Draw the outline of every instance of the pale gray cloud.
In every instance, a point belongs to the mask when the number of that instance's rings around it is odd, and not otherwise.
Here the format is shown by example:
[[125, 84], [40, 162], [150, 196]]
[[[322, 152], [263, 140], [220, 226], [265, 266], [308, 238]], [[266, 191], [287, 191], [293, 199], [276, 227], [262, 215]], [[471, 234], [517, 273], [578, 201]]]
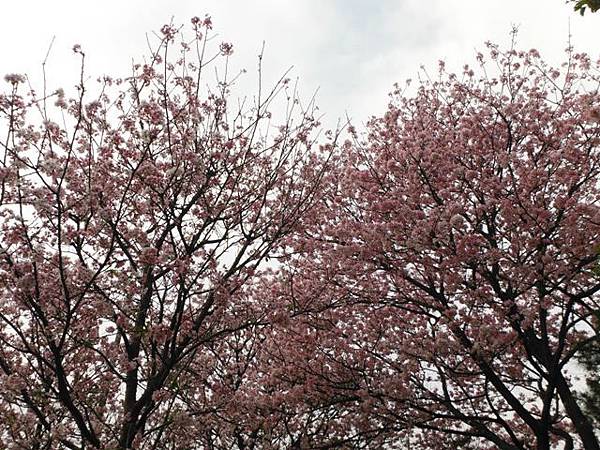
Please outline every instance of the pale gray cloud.
[[157, 29], [173, 16], [175, 22], [186, 23], [195, 15], [212, 14], [219, 38], [235, 44], [234, 68], [248, 68], [249, 73], [242, 87], [251, 90], [255, 83], [256, 57], [264, 40], [266, 44], [264, 64], [265, 84], [271, 83], [293, 64], [305, 98], [319, 88], [318, 102], [331, 123], [346, 112], [360, 122], [373, 113], [381, 113], [394, 82], [415, 77], [421, 64], [434, 70], [439, 59], [445, 59], [449, 67], [459, 68], [464, 61], [472, 61], [476, 49], [483, 49], [486, 39], [508, 46], [511, 25], [519, 25], [519, 45], [524, 48], [537, 47], [546, 58], [554, 62], [560, 61], [568, 41], [569, 21], [572, 35], [571, 41], [578, 50], [587, 51], [597, 58], [599, 51], [600, 16], [588, 15], [581, 19], [563, 0], [483, 2], [479, 0], [435, 0], [425, 3], [419, 0], [253, 0], [156, 1], [126, 0], [105, 0], [101, 2], [84, 2], [72, 0], [25, 1], [5, 3], [0, 21], [0, 38], [2, 53], [0, 72], [27, 72], [39, 79], [40, 65], [52, 36], [57, 36], [49, 64], [49, 84], [70, 86], [76, 83], [78, 63], [69, 50], [74, 43], [81, 43], [88, 56], [88, 73], [95, 75], [102, 73], [127, 74], [132, 57], [138, 59], [146, 52], [146, 32]]

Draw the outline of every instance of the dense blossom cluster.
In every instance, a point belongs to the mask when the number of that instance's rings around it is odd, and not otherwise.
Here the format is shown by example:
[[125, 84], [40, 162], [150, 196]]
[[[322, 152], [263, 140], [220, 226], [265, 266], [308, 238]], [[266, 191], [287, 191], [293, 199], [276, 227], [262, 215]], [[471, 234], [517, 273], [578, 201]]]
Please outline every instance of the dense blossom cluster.
[[597, 340], [600, 281], [597, 268], [600, 239], [600, 63], [569, 50], [567, 63], [560, 70], [547, 66], [536, 52], [502, 51], [489, 44], [489, 56], [478, 55], [479, 70], [466, 65], [462, 74], [449, 74], [441, 63], [438, 80], [422, 81], [412, 97], [398, 87], [384, 116], [371, 119], [364, 134], [348, 126], [348, 139], [338, 147], [336, 133], [324, 133], [322, 145], [315, 143], [316, 120], [289, 91], [284, 124], [270, 110], [278, 92], [291, 90], [287, 77], [247, 110], [233, 110], [229, 98], [230, 80], [221, 80], [214, 92], [203, 86], [204, 67], [232, 54], [232, 44], [207, 45], [212, 23], [208, 17], [192, 19], [194, 38], [183, 43], [178, 59], [169, 57], [182, 30], [165, 24], [149, 62], [134, 66], [135, 75], [127, 80], [101, 78], [101, 93], [92, 100], [82, 79], [78, 98], [68, 99], [62, 89], [42, 98], [22, 93], [23, 76], [6, 75], [9, 90], [0, 96], [3, 137], [0, 158], [0, 447], [10, 449], [202, 449], [367, 448], [549, 450], [599, 449], [598, 439], [573, 387], [573, 363], [582, 348]]

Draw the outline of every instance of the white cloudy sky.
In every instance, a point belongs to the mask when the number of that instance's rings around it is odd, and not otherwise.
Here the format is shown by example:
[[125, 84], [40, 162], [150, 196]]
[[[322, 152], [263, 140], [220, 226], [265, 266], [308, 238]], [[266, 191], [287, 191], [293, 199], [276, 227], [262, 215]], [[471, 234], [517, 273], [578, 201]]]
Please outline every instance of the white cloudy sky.
[[2, 3], [0, 18], [0, 74], [25, 71], [35, 79], [41, 72], [41, 62], [54, 35], [56, 40], [47, 66], [51, 87], [71, 87], [77, 78], [77, 62], [70, 50], [74, 43], [81, 44], [87, 55], [87, 69], [90, 76], [104, 73], [125, 76], [132, 60], [144, 54], [146, 47], [146, 32], [158, 29], [173, 17], [176, 23], [188, 23], [193, 15], [211, 14], [220, 39], [234, 43], [236, 64], [247, 68], [250, 76], [255, 72], [256, 58], [264, 39], [266, 46], [264, 68], [267, 80], [273, 80], [293, 64], [293, 75], [299, 77], [302, 94], [309, 96], [319, 87], [318, 104], [327, 117], [326, 123], [333, 123], [337, 117], [347, 114], [357, 122], [382, 111], [393, 83], [415, 77], [421, 64], [436, 70], [438, 59], [445, 59], [449, 67], [459, 67], [465, 62], [472, 62], [475, 51], [483, 48], [486, 39], [508, 46], [512, 25], [519, 26], [519, 46], [525, 49], [537, 47], [548, 60], [559, 62], [567, 45], [570, 26], [572, 43], [578, 51], [587, 51], [596, 59], [600, 54], [600, 15], [588, 14], [582, 18], [563, 0], [434, 0], [426, 2], [419, 0], [112, 0], [93, 1], [72, 0], [22, 0]]

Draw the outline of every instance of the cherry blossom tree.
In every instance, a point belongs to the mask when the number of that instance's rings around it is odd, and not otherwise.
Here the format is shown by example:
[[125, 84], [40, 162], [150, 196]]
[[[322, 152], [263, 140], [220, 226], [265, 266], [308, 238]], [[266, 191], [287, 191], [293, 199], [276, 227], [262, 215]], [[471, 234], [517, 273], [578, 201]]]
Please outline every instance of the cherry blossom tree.
[[478, 55], [478, 68], [465, 67], [461, 74], [448, 73], [441, 62], [438, 77], [424, 76], [410, 97], [398, 86], [383, 117], [371, 119], [366, 136], [356, 132], [344, 152], [345, 162], [304, 234], [287, 238], [288, 258], [274, 297], [288, 300], [289, 318], [276, 324], [263, 351], [264, 367], [275, 366], [279, 371], [261, 372], [265, 389], [288, 393], [288, 408], [295, 407], [296, 421], [319, 413], [312, 425], [296, 435], [313, 448], [339, 445], [423, 449], [599, 449], [598, 438], [573, 385], [576, 356], [596, 338], [595, 316], [599, 306], [600, 281], [595, 273], [600, 241], [600, 62], [569, 50], [567, 63], [559, 69], [546, 65], [536, 52], [501, 51], [490, 43], [488, 56]]
[[[230, 92], [237, 77], [227, 73], [232, 44], [212, 45], [211, 19], [192, 18], [192, 38], [172, 25], [165, 25], [155, 36], [150, 55], [126, 78], [101, 77], [97, 86], [85, 82], [82, 47], [72, 48], [83, 63], [76, 98], [68, 98], [63, 90], [38, 95], [21, 75], [6, 75], [7, 89], [0, 97], [2, 138], [0, 160], [0, 447], [8, 449], [152, 449], [215, 448], [222, 432], [236, 437], [236, 426], [231, 421], [239, 376], [264, 337], [260, 331], [271, 317], [270, 303], [263, 300], [259, 281], [283, 238], [294, 232], [316, 199], [334, 147], [335, 135], [317, 147], [314, 132], [319, 126], [312, 102], [302, 103], [285, 77], [267, 92], [260, 81], [256, 95], [233, 102]], [[282, 111], [281, 120], [272, 112]]]

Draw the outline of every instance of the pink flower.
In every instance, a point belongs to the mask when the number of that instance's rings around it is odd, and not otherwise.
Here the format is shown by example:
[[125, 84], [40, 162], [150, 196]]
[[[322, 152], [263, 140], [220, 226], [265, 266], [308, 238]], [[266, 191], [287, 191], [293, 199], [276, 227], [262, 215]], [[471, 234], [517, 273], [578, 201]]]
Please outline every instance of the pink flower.
[[25, 82], [26, 79], [24, 75], [18, 74], [9, 74], [5, 75], [4, 80], [9, 83], [15, 85]]
[[222, 42], [224, 43], [221, 43], [219, 48], [222, 55], [225, 56], [229, 56], [233, 54], [233, 45], [230, 43]]
[[600, 108], [591, 108], [587, 111], [586, 115], [588, 120], [595, 122], [600, 123]]
[[161, 27], [161, 33], [163, 34], [164, 38], [168, 40], [172, 40], [175, 36], [177, 30], [172, 25], [166, 24]]
[[149, 247], [145, 247], [140, 254], [139, 259], [140, 263], [149, 265], [156, 264], [156, 263], [158, 259], [157, 251], [155, 248]]

